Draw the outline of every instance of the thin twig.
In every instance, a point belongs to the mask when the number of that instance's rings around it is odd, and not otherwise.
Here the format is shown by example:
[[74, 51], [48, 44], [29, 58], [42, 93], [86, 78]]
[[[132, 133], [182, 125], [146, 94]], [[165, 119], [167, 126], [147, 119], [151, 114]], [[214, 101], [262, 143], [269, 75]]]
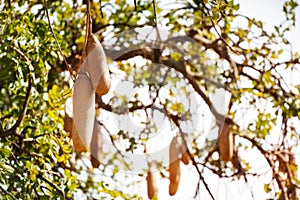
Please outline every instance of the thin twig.
[[92, 34], [92, 22], [91, 17], [90, 4], [90, 0], [87, 0], [87, 13], [86, 28], [86, 37]]
[[136, 0], [134, 0], [135, 11], [137, 11], [137, 7]]
[[119, 155], [121, 155], [122, 158], [124, 162], [124, 165], [128, 168], [126, 169], [130, 169], [130, 167], [126, 161], [125, 160], [125, 155], [120, 151], [116, 145], [112, 135], [111, 136], [110, 132], [106, 126], [101, 122], [97, 120], [97, 123], [104, 128], [109, 135], [111, 142], [114, 147]]
[[52, 34], [54, 38], [59, 49], [59, 51], [61, 55], [63, 58], [63, 60], [69, 71], [71, 75], [72, 80], [75, 81], [75, 76], [74, 78], [72, 74], [71, 65], [67, 62], [66, 58], [63, 53], [59, 43], [55, 34], [53, 28], [51, 24], [49, 13], [48, 11], [47, 0], [44, 0], [44, 2], [45, 10], [48, 22], [49, 27]]
[[154, 24], [155, 22], [156, 35], [157, 37], [155, 43], [156, 41], [156, 46], [161, 42], [161, 38], [160, 33], [158, 27], [158, 21], [156, 8], [156, 4], [155, 0], [152, 1], [154, 12], [154, 21], [155, 19]]
[[5, 194], [10, 196], [13, 200], [17, 200], [17, 198], [15, 198], [13, 194], [12, 195], [9, 191], [5, 190], [0, 184], [0, 190]]
[[[181, 128], [180, 127], [179, 125], [178, 127], [180, 131], [181, 137], [182, 137], [186, 147], [188, 153], [190, 158], [191, 158], [192, 162], [195, 167], [197, 172], [198, 172], [200, 179], [203, 183], [210, 196], [212, 200], [216, 200], [215, 199], [203, 176], [195, 160], [187, 146], [187, 143], [185, 139], [183, 134], [184, 134]], [[200, 184], [200, 182], [198, 182], [197, 187], [199, 190]], [[198, 189], [195, 194], [195, 198], [197, 195], [198, 191]]]
[[32, 87], [32, 78], [30, 72], [29, 74], [28, 86], [27, 90], [24, 103], [23, 104], [22, 110], [20, 115], [16, 122], [8, 131], [8, 132], [13, 131], [15, 131], [20, 125], [24, 117], [25, 117], [29, 102], [31, 89]]
[[90, 0], [87, 0], [86, 6], [87, 4], [86, 15], [86, 25], [85, 42], [83, 52], [82, 61], [83, 63], [83, 58], [84, 60], [88, 53], [87, 45], [88, 41], [88, 37], [92, 35], [92, 22], [90, 12]]
[[[204, 3], [203, 6], [203, 10], [202, 8], [203, 13], [209, 17], [210, 21], [212, 24], [212, 26], [215, 31], [221, 40], [225, 45], [228, 48], [234, 53], [238, 55], [240, 54], [239, 52], [235, 50], [230, 46], [226, 40], [219, 32], [216, 27], [216, 25], [211, 15], [207, 13], [206, 13], [205, 9], [207, 9], [207, 8]], [[236, 64], [236, 62], [229, 56], [228, 55], [229, 62], [233, 68], [234, 72], [234, 77], [235, 75], [236, 80], [238, 80], [238, 75], [239, 77], [238, 70]]]
[[154, 13], [155, 27], [157, 27], [157, 18], [156, 11], [155, 0], [152, 1]]
[[[24, 117], [25, 117], [28, 105], [31, 91], [32, 85], [32, 78], [30, 68], [29, 66], [28, 83], [28, 85], [26, 94], [24, 103], [23, 104], [22, 110], [20, 115], [16, 122], [7, 132], [14, 132], [20, 125]], [[30, 59], [22, 52], [18, 49], [13, 46], [12, 47], [14, 51], [15, 51], [24, 58], [29, 65], [31, 65]]]
[[0, 134], [2, 135], [4, 132], [3, 126], [1, 120], [0, 122]]
[[104, 17], [102, 9], [102, 5], [101, 7], [102, 3], [102, 0], [100, 0], [99, 4], [100, 2], [100, 12], [102, 19]]
[[39, 173], [39, 178], [43, 180], [58, 191], [65, 199], [65, 194], [63, 190], [62, 190], [55, 184], [49, 180], [45, 177], [44, 177], [42, 173]]

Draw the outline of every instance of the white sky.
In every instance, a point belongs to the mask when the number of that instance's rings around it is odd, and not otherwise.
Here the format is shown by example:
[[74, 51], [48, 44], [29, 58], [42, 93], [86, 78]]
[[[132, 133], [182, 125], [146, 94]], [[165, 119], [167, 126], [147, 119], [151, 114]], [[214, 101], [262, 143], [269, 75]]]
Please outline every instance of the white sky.
[[[285, 1], [283, 0], [253, 0], [249, 1], [245, 0], [236, 0], [236, 2], [240, 4], [240, 10], [239, 12], [244, 14], [245, 15], [250, 17], [254, 17], [259, 20], [260, 20], [265, 24], [267, 29], [272, 30], [274, 30], [273, 26], [277, 25], [278, 26], [285, 18], [284, 19], [284, 14], [282, 11], [282, 7]], [[298, 6], [296, 10], [296, 27], [290, 31], [287, 35], [288, 40], [292, 43], [293, 47], [293, 49], [300, 52], [300, 41], [299, 37], [300, 29], [300, 7]], [[300, 3], [299, 0], [298, 3]]]

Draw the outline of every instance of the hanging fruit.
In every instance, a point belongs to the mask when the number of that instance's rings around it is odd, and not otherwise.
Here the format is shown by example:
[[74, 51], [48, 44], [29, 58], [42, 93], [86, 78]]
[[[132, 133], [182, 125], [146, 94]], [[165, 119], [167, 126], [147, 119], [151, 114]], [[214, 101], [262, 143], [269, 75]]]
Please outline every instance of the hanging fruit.
[[147, 174], [147, 179], [146, 177], [147, 182], [147, 186], [148, 196], [149, 199], [154, 199], [152, 198], [157, 197], [158, 193], [158, 190], [156, 177], [154, 173], [150, 171]]
[[181, 161], [186, 165], [188, 165], [189, 164], [191, 159], [189, 153], [186, 151], [185, 150], [183, 154], [182, 152]]
[[188, 151], [187, 147], [186, 147], [184, 139], [182, 139], [182, 143], [180, 149], [181, 153], [180, 151], [181, 155], [181, 161], [186, 165], [188, 165], [190, 163], [191, 159], [191, 158]]
[[[79, 69], [78, 75], [75, 81], [73, 95], [73, 122], [72, 137], [75, 149], [81, 152], [86, 150], [90, 146], [93, 133], [93, 131], [98, 133], [93, 137], [98, 137], [98, 135], [101, 135], [100, 131], [97, 126], [95, 128], [95, 91], [100, 95], [106, 94], [109, 90], [110, 86], [110, 76], [104, 51], [101, 45], [96, 36], [92, 34], [92, 24], [90, 12], [90, 3], [91, 2], [87, 1], [87, 7], [86, 34], [85, 45], [82, 52], [82, 58], [81, 63]], [[100, 144], [93, 144], [93, 148], [97, 149]], [[94, 163], [96, 167], [99, 164]], [[98, 155], [94, 158], [98, 159]]]
[[87, 38], [87, 42], [85, 47], [83, 50], [83, 61], [82, 65], [87, 68], [86, 69], [88, 73], [89, 73], [93, 88], [95, 89], [97, 94], [101, 96], [105, 94], [109, 91], [111, 82], [110, 79], [109, 69], [107, 65], [107, 62], [105, 53], [101, 44], [95, 35], [91, 34], [89, 34]]
[[220, 158], [221, 159], [225, 161], [232, 161], [234, 152], [234, 137], [230, 130], [231, 130], [231, 124], [224, 122], [223, 127], [220, 127], [218, 143]]
[[68, 98], [66, 101], [64, 110], [65, 114], [64, 121], [64, 130], [69, 133], [69, 137], [71, 138], [72, 137], [73, 121], [73, 113], [72, 102], [72, 98]]
[[91, 163], [94, 168], [98, 168], [101, 163], [102, 157], [102, 136], [100, 124], [98, 122], [96, 118], [95, 117], [94, 124], [93, 133], [92, 138], [90, 150], [90, 155]]
[[79, 135], [78, 131], [76, 129], [74, 124], [73, 123], [72, 132], [72, 139], [74, 148], [79, 152], [85, 152], [87, 150], [87, 146], [85, 145], [84, 144], [82, 141], [80, 136]]
[[74, 125], [72, 133], [72, 137], [75, 149], [80, 152], [86, 151], [89, 146], [91, 142], [92, 134], [94, 125], [95, 109], [95, 92], [91, 84], [88, 74], [82, 68], [77, 78], [74, 85], [73, 98], [73, 115]]
[[170, 182], [169, 189], [169, 193], [171, 196], [176, 194], [176, 192], [177, 192], [180, 180], [180, 161], [179, 157], [180, 151], [176, 137], [174, 137], [171, 142], [169, 150], [169, 178]]
[[64, 130], [69, 133], [70, 133], [70, 137], [72, 133], [73, 124], [73, 121], [72, 117], [70, 117], [65, 111], [64, 124]]

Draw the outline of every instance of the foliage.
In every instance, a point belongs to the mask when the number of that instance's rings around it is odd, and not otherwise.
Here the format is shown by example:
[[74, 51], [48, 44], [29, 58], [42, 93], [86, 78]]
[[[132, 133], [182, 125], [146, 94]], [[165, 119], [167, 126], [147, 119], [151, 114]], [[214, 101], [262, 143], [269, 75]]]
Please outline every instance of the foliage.
[[[143, 128], [140, 137], [134, 137], [129, 130], [120, 128], [122, 124], [116, 129], [110, 129], [111, 121], [102, 119], [102, 123], [115, 146], [121, 149], [123, 141], [125, 152], [143, 152], [151, 133], [159, 131], [157, 122], [153, 122], [148, 108], [156, 106], [166, 114], [173, 134], [183, 133], [188, 136], [188, 146], [193, 158], [195, 168], [212, 172], [219, 179], [240, 180], [265, 176], [256, 172], [254, 166], [243, 153], [248, 149], [258, 150], [258, 155], [263, 157], [272, 173], [271, 179], [263, 188], [270, 198], [281, 199], [294, 199], [299, 188], [298, 168], [295, 159], [299, 138], [300, 96], [299, 80], [293, 81], [287, 79], [287, 74], [299, 74], [299, 54], [292, 51], [288, 40], [285, 35], [296, 23], [295, 10], [298, 5], [294, 0], [287, 1], [282, 5], [286, 20], [274, 28], [273, 32], [267, 31], [261, 21], [249, 18], [239, 13], [239, 5], [232, 0], [227, 1], [223, 0], [156, 1], [155, 13], [152, 2], [137, 0], [136, 5], [123, 1], [93, 1], [91, 6], [93, 25], [93, 31], [103, 43], [110, 61], [116, 66], [112, 73], [113, 80], [131, 84], [140, 91], [133, 95], [116, 90], [106, 97], [97, 97], [98, 113], [113, 113], [115, 118], [120, 121], [128, 116], [139, 116], [140, 124]], [[3, 199], [74, 199], [76, 195], [80, 195], [104, 199], [109, 198], [138, 199], [140, 195], [132, 195], [135, 186], [145, 178], [145, 174], [140, 174], [132, 181], [129, 175], [122, 175], [121, 169], [132, 168], [127, 166], [123, 155], [118, 151], [106, 157], [99, 169], [91, 169], [87, 153], [77, 154], [73, 149], [69, 134], [63, 129], [64, 107], [66, 100], [71, 96], [73, 83], [70, 73], [75, 73], [80, 59], [85, 37], [85, 15], [86, 1], [49, 1], [48, 6], [55, 34], [64, 54], [71, 65], [70, 72], [64, 63], [55, 40], [47, 22], [43, 1], [35, 0], [29, 2], [21, 1], [1, 0], [0, 7], [0, 189]], [[193, 104], [186, 101], [194, 95], [204, 106], [205, 112], [216, 119], [211, 127], [220, 125], [219, 121], [233, 125], [231, 131], [235, 137], [234, 158], [229, 161], [218, 159], [213, 155], [218, 154], [218, 146], [212, 141], [208, 140], [205, 148], [200, 147], [199, 138], [203, 133], [203, 129], [193, 128]], [[148, 26], [155, 26], [167, 28], [170, 35], [186, 35], [194, 42], [186, 41], [175, 43], [165, 43], [156, 57], [157, 50], [142, 43], [137, 45], [127, 40], [134, 33], [128, 30]], [[211, 95], [221, 88], [232, 96], [226, 114], [217, 110]], [[128, 45], [139, 47], [120, 57], [114, 57], [123, 49], [128, 49]], [[104, 43], [116, 36], [120, 36], [112, 48]], [[163, 177], [167, 173], [166, 166], [156, 163]], [[199, 171], [199, 181], [205, 184], [205, 174]], [[209, 185], [205, 189], [210, 190]]]

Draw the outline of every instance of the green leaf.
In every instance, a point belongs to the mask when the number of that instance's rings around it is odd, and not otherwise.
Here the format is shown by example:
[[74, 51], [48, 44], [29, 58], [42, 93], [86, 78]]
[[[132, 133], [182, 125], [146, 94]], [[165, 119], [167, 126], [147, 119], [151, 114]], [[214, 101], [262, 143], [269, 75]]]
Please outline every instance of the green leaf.
[[269, 184], [264, 184], [264, 190], [267, 194], [268, 193], [272, 191]]

